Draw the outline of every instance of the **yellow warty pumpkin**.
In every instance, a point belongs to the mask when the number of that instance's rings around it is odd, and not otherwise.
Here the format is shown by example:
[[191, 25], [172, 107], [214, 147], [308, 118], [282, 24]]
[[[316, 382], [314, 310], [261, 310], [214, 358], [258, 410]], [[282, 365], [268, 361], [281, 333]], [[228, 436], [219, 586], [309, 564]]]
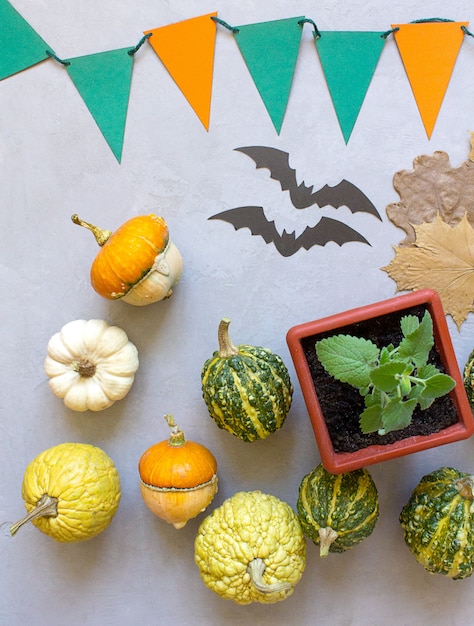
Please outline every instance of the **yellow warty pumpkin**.
[[92, 538], [107, 529], [119, 505], [121, 494], [119, 474], [112, 460], [102, 449], [88, 444], [76, 443], [63, 443], [42, 452], [26, 467], [22, 487], [22, 495], [28, 515], [10, 528], [11, 535], [15, 534], [21, 526], [30, 521], [42, 532], [61, 542], [76, 542]]
[[195, 560], [202, 579], [208, 587], [224, 598], [232, 600], [239, 604], [257, 602], [268, 604], [283, 600], [291, 595], [305, 568], [306, 560], [306, 544], [301, 526], [295, 513], [288, 504], [271, 495], [257, 491], [236, 493], [204, 519], [199, 528], [195, 542]]
[[92, 264], [90, 274], [91, 283], [96, 292], [105, 298], [113, 300], [120, 299], [130, 304], [140, 306], [147, 305], [171, 296], [173, 288], [180, 279], [182, 271], [182, 256], [169, 237], [168, 227], [164, 219], [153, 214], [131, 218], [114, 232], [103, 230], [82, 220], [75, 213], [72, 217], [73, 222], [92, 231], [101, 248]]
[[44, 364], [45, 371], [49, 379], [50, 388], [56, 396], [63, 399], [65, 405], [70, 409], [81, 412], [88, 410], [99, 411], [108, 408], [128, 393], [134, 381], [134, 376], [139, 364], [137, 347], [129, 341], [125, 332], [117, 326], [110, 326], [103, 320], [75, 320], [64, 325], [61, 331], [52, 336], [48, 343], [47, 354]]

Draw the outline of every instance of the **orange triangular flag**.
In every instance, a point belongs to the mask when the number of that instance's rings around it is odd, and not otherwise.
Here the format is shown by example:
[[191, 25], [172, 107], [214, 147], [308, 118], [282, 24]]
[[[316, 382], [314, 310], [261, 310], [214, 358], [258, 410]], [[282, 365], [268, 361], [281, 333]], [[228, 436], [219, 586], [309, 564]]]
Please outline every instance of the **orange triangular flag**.
[[467, 27], [468, 22], [425, 21], [406, 24], [393, 24], [392, 28], [397, 29], [394, 36], [427, 134], [430, 139], [449, 82], [464, 35], [463, 26]]
[[172, 77], [207, 130], [209, 126], [216, 31], [216, 22], [210, 18], [218, 14], [212, 13], [147, 31], [146, 35], [151, 34], [149, 42]]

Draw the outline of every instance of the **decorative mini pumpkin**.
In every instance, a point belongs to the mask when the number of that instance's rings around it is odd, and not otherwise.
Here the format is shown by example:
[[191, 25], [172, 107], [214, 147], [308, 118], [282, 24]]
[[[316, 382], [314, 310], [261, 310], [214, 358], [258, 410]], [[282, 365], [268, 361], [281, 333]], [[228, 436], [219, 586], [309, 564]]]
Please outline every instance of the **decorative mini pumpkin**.
[[204, 584], [222, 597], [243, 605], [257, 602], [268, 604], [283, 600], [292, 594], [305, 569], [306, 561], [306, 542], [297, 516], [288, 504], [271, 495], [257, 491], [236, 493], [204, 519], [199, 528], [195, 541], [195, 560]]
[[369, 536], [374, 529], [379, 513], [378, 491], [372, 478], [366, 468], [335, 475], [329, 474], [320, 463], [315, 469], [304, 477], [300, 484], [297, 506], [298, 516], [304, 532], [315, 544], [320, 546], [320, 556], [325, 557], [331, 552], [339, 553], [348, 550]]
[[471, 407], [474, 407], [474, 349], [470, 354], [466, 362], [463, 373], [463, 379], [464, 385], [468, 398]]
[[83, 412], [87, 410], [98, 411], [108, 408], [127, 394], [134, 381], [134, 375], [139, 365], [137, 348], [129, 341], [125, 331], [116, 326], [110, 326], [103, 320], [76, 320], [68, 323], [62, 327], [61, 331], [52, 336], [48, 343], [47, 354], [44, 364], [45, 371], [49, 379], [50, 388], [56, 396], [63, 399], [65, 405], [72, 410]]
[[119, 505], [121, 494], [119, 474], [112, 460], [102, 449], [88, 444], [76, 443], [63, 443], [42, 452], [26, 467], [22, 487], [22, 495], [28, 515], [10, 527], [11, 536], [15, 534], [21, 526], [30, 521], [42, 532], [61, 542], [76, 542], [92, 538], [107, 529]]
[[96, 292], [105, 298], [114, 300], [119, 299], [137, 306], [147, 305], [172, 296], [172, 289], [180, 279], [182, 271], [182, 256], [169, 237], [168, 227], [164, 219], [153, 214], [131, 218], [113, 233], [99, 228], [80, 219], [75, 213], [71, 221], [91, 230], [101, 248], [92, 265], [90, 275], [92, 285]]
[[400, 522], [403, 529], [405, 542], [416, 559], [428, 572], [442, 574], [454, 579], [462, 579], [471, 576], [474, 570], [474, 526], [472, 521], [474, 514], [474, 476], [449, 467], [443, 467], [424, 476], [414, 490], [400, 514]]
[[225, 318], [219, 323], [218, 334], [219, 349], [204, 364], [201, 375], [203, 397], [209, 412], [219, 428], [224, 429], [246, 442], [252, 442], [258, 439], [264, 439], [282, 427], [291, 406], [293, 388], [287, 368], [280, 357], [266, 348], [242, 344], [236, 347], [231, 341], [228, 333], [229, 319]]
[[165, 415], [165, 419], [172, 430], [168, 441], [163, 441], [152, 446], [144, 452], [139, 461], [140, 489], [144, 502], [153, 513], [178, 529], [184, 527], [187, 522], [206, 509], [214, 497], [218, 489], [217, 464], [215, 457], [207, 448], [198, 443], [186, 440], [183, 433], [176, 424], [172, 415]]

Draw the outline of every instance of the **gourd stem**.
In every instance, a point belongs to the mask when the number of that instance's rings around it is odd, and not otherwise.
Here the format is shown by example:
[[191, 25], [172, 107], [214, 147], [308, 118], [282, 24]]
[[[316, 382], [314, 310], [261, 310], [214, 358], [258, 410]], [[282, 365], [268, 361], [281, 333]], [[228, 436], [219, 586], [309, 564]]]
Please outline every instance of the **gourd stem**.
[[318, 531], [320, 542], [320, 557], [324, 558], [328, 556], [330, 547], [337, 538], [338, 537], [338, 533], [330, 527], [320, 528], [319, 527]]
[[91, 224], [80, 219], [76, 213], [71, 216], [72, 221], [76, 224], [84, 227], [91, 231], [94, 235], [99, 246], [103, 246], [108, 240], [112, 234], [112, 231], [107, 230], [103, 230]]
[[71, 368], [78, 373], [81, 377], [86, 378], [90, 378], [94, 376], [96, 372], [96, 365], [90, 361], [86, 359], [82, 359], [81, 361], [75, 361], [71, 363]]
[[256, 558], [250, 562], [247, 567], [247, 571], [251, 578], [252, 583], [259, 592], [266, 594], [287, 591], [291, 589], [292, 587], [291, 583], [287, 582], [282, 582], [270, 584], [264, 582], [263, 578], [263, 574], [266, 568], [264, 561], [260, 558]]
[[225, 358], [238, 355], [239, 351], [237, 347], [233, 344], [229, 337], [228, 328], [230, 324], [230, 319], [227, 318], [223, 318], [220, 323], [218, 329], [219, 357], [221, 358]]
[[50, 496], [48, 494], [44, 494], [36, 504], [35, 508], [23, 518], [10, 526], [10, 532], [11, 536], [14, 536], [23, 525], [31, 521], [40, 517], [56, 517], [58, 514], [58, 499]]
[[474, 500], [474, 476], [470, 475], [460, 479], [455, 482], [456, 486], [461, 496], [467, 499]]
[[169, 445], [178, 447], [183, 446], [186, 442], [185, 438], [184, 433], [175, 422], [173, 414], [166, 414], [163, 418], [167, 421], [168, 425], [172, 430], [168, 441]]

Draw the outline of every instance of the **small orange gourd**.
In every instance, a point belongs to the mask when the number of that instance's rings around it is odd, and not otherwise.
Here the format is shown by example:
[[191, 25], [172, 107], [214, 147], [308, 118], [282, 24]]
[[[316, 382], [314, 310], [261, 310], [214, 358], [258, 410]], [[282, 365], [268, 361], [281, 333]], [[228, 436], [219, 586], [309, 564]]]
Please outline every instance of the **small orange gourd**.
[[91, 284], [95, 291], [105, 298], [113, 300], [121, 299], [133, 305], [142, 306], [170, 297], [172, 293], [172, 289], [178, 282], [182, 272], [182, 256], [169, 237], [168, 227], [164, 219], [153, 214], [134, 217], [127, 221], [114, 232], [103, 230], [82, 220], [75, 213], [72, 217], [73, 222], [90, 230], [101, 248], [92, 264], [90, 274]]
[[154, 514], [178, 529], [184, 527], [187, 522], [206, 509], [217, 492], [217, 463], [213, 454], [204, 446], [196, 442], [186, 440], [183, 433], [176, 424], [172, 415], [167, 414], [165, 419], [172, 430], [169, 439], [155, 444], [143, 453], [138, 464], [141, 494], [145, 503]]

